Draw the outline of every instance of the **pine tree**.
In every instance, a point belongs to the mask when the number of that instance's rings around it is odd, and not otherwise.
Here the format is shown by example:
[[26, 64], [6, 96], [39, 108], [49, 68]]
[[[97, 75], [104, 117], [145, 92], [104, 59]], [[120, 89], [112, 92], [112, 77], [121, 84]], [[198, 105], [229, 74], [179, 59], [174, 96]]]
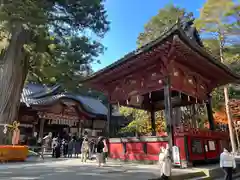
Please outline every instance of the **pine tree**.
[[[230, 14], [235, 6], [234, 2], [231, 0], [219, 0], [221, 1], [213, 0], [208, 0], [204, 5], [200, 13], [200, 18], [196, 22], [197, 27], [201, 31], [203, 36], [209, 36], [213, 39], [218, 42], [220, 61], [225, 64], [229, 63], [230, 58], [225, 56], [225, 50], [227, 46], [232, 45], [240, 43], [236, 37], [236, 36], [240, 31], [239, 27], [236, 24], [236, 19]], [[233, 152], [236, 152], [236, 145], [234, 135], [232, 122], [232, 118], [229, 106], [229, 99], [228, 84], [224, 88], [224, 92], [225, 106], [228, 119], [228, 123], [230, 136]]]
[[[0, 6], [0, 28], [2, 44], [1, 43], [0, 66], [0, 123], [10, 123], [16, 120], [20, 101], [20, 95], [26, 78], [33, 79], [34, 77], [39, 80], [44, 79], [45, 74], [48, 74], [48, 80], [60, 79], [56, 76], [61, 74], [71, 77], [75, 74], [74, 70], [78, 69], [80, 65], [86, 65], [86, 68], [102, 50], [101, 44], [85, 35], [87, 31], [93, 32], [97, 37], [102, 37], [108, 29], [108, 22], [106, 19], [106, 12], [104, 8], [103, 0], [22, 0], [18, 1], [6, 0], [2, 0]], [[76, 67], [69, 69], [66, 63]], [[65, 69], [63, 72], [58, 71]], [[49, 75], [50, 71], [53, 74]], [[82, 71], [79, 70], [80, 75]]]

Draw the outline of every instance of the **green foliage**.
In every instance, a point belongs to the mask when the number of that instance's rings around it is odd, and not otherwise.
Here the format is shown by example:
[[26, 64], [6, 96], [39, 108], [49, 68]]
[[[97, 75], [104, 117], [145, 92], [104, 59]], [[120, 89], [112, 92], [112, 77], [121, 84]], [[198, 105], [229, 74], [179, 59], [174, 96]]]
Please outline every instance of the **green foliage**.
[[[215, 55], [220, 55], [220, 53], [216, 52], [222, 50], [223, 52], [223, 58], [225, 59], [224, 53], [226, 52], [227, 48], [228, 48], [233, 45], [239, 44], [239, 38], [236, 36], [240, 34], [240, 30], [238, 26], [236, 26], [237, 20], [233, 14], [233, 9], [235, 5], [232, 0], [222, 0], [218, 1], [214, 0], [208, 0], [204, 5], [202, 9], [201, 8], [200, 16], [195, 22], [195, 24], [198, 29], [202, 34], [202, 37], [207, 37], [207, 39], [205, 39], [205, 43], [206, 47], [214, 52], [215, 52]], [[232, 57], [228, 58], [229, 60], [233, 58]]]
[[[152, 132], [152, 129], [150, 117], [150, 113], [146, 111], [133, 108], [125, 107], [120, 107], [120, 113], [131, 121], [128, 125], [120, 130], [121, 133], [127, 132], [131, 132], [138, 133], [144, 135], [146, 135]], [[165, 120], [164, 120], [162, 111], [160, 111], [155, 113], [156, 122], [155, 127], [156, 125], [156, 132], [165, 132], [166, 126]]]
[[49, 84], [58, 82], [63, 84], [66, 89], [75, 90], [79, 88], [76, 82], [80, 80], [84, 76], [88, 75], [92, 71], [90, 65], [103, 50], [103, 46], [97, 41], [88, 36], [90, 33], [96, 37], [102, 37], [109, 28], [109, 23], [106, 19], [106, 12], [103, 4], [103, 0], [45, 0], [38, 1], [36, 0], [23, 0], [19, 1], [3, 0], [0, 7], [1, 35], [2, 39], [6, 40], [11, 39], [11, 34], [13, 34], [17, 26], [22, 26], [31, 35], [27, 37], [27, 43], [24, 48], [28, 55], [29, 70], [28, 79], [30, 81], [35, 81]]
[[191, 13], [187, 13], [185, 9], [177, 7], [173, 5], [167, 5], [167, 6], [159, 10], [159, 12], [156, 16], [152, 17], [150, 21], [144, 26], [144, 32], [139, 35], [138, 37], [137, 44], [138, 46], [142, 46], [159, 37], [163, 32], [167, 30], [175, 24], [180, 17], [184, 16], [189, 19], [192, 18], [193, 14]]
[[[234, 71], [239, 74], [239, 54], [240, 42], [238, 37], [240, 33], [239, 18], [239, 10], [238, 12], [239, 4], [234, 3], [232, 0], [222, 0], [218, 1], [214, 0], [208, 0], [204, 5], [200, 13], [200, 17], [195, 22], [195, 24], [202, 34], [201, 34], [204, 39], [204, 45], [210, 52], [216, 56], [220, 57], [221, 61], [230, 67]], [[213, 98], [213, 106], [216, 110], [220, 108], [224, 103], [223, 87], [218, 89], [214, 90], [212, 94]], [[233, 89], [235, 88], [230, 88], [229, 93], [230, 98], [236, 98], [238, 93]]]
[[145, 126], [147, 120], [148, 122], [149, 118], [149, 113], [146, 111], [133, 108], [125, 107], [120, 107], [120, 110], [119, 108], [121, 115], [122, 115], [130, 119], [131, 121], [127, 126], [121, 129], [121, 132], [135, 132], [142, 133], [142, 129], [143, 130], [147, 131], [146, 128], [149, 128]]

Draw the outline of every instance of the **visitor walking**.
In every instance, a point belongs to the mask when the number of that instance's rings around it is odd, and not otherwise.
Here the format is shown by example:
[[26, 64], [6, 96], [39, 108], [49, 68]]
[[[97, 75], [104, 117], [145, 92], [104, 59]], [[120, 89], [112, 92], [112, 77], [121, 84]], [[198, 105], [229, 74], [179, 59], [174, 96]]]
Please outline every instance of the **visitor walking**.
[[167, 146], [166, 150], [165, 148], [161, 148], [159, 156], [160, 171], [160, 175], [161, 179], [166, 180], [168, 180], [171, 175], [172, 161], [170, 148]]
[[78, 138], [76, 139], [75, 148], [75, 156], [77, 159], [80, 153], [81, 155], [81, 142], [80, 138]]
[[103, 141], [104, 145], [103, 152], [103, 163], [105, 164], [107, 160], [108, 156], [108, 148], [106, 140], [106, 138], [104, 138]]
[[224, 149], [220, 156], [220, 167], [223, 168], [225, 175], [225, 180], [232, 180], [232, 175], [233, 171], [236, 167], [236, 162], [234, 157], [229, 151], [229, 149], [225, 148]]
[[95, 145], [94, 139], [92, 139], [89, 144], [89, 160], [92, 160], [92, 157], [94, 153]]
[[66, 159], [68, 152], [68, 143], [66, 139], [64, 137], [62, 141], [62, 147], [63, 155]]
[[58, 138], [56, 137], [52, 139], [52, 145], [51, 143], [52, 149], [52, 157], [55, 157], [56, 155], [56, 147], [58, 143]]
[[72, 156], [75, 146], [75, 141], [73, 137], [72, 137], [68, 144], [68, 158], [72, 158]]
[[48, 135], [44, 136], [44, 138], [42, 140], [43, 147], [44, 153], [48, 151], [48, 150], [52, 148], [53, 149], [52, 145], [53, 141], [52, 134], [53, 133], [49, 132]]
[[81, 162], [86, 162], [89, 150], [89, 145], [88, 138], [84, 138], [83, 143], [82, 141], [81, 154]]
[[55, 137], [54, 139], [53, 137], [52, 146], [52, 157], [59, 158], [61, 155], [61, 143], [59, 137]]
[[97, 152], [96, 156], [97, 154], [96, 158], [98, 166], [98, 167], [102, 166], [103, 160], [103, 150], [104, 146], [103, 139], [102, 137], [99, 137], [98, 140], [96, 147], [96, 154]]

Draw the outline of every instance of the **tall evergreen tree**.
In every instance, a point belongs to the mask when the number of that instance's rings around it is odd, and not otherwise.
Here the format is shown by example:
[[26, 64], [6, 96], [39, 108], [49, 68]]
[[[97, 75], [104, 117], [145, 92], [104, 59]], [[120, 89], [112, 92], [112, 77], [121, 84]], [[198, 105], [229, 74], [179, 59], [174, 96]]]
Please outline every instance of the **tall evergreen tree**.
[[159, 10], [159, 13], [155, 16], [154, 16], [145, 24], [144, 28], [144, 32], [140, 33], [140, 34], [138, 37], [137, 44], [138, 46], [142, 46], [156, 39], [165, 31], [172, 26], [177, 22], [178, 18], [183, 17], [183, 16], [190, 19], [193, 17], [193, 13], [190, 13], [185, 10], [185, 9], [177, 7], [171, 4]]
[[[228, 64], [235, 58], [227, 56], [227, 52], [225, 50], [230, 46], [239, 44], [239, 40], [236, 35], [240, 33], [240, 30], [238, 26], [236, 26], [237, 21], [234, 17], [232, 12], [235, 6], [234, 2], [231, 0], [222, 0], [218, 1], [214, 0], [208, 0], [204, 5], [200, 13], [200, 18], [196, 22], [197, 27], [202, 33], [204, 35], [209, 37], [217, 42], [218, 42], [218, 46], [220, 59], [222, 63]], [[224, 95], [226, 111], [228, 119], [228, 122], [232, 147], [234, 152], [236, 152], [236, 146], [235, 142], [233, 129], [232, 124], [232, 118], [229, 106], [229, 96], [228, 85], [224, 87]]]
[[[81, 75], [82, 71], [78, 68], [83, 64], [83, 69], [88, 70], [89, 65], [102, 50], [101, 44], [86, 36], [87, 32], [91, 32], [100, 37], [103, 37], [108, 28], [109, 23], [106, 19], [106, 12], [104, 8], [103, 0], [24, 0], [18, 1], [6, 0], [2, 0], [0, 6], [0, 21], [1, 39], [5, 43], [1, 44], [2, 49], [0, 57], [0, 123], [11, 123], [16, 117], [18, 109], [21, 92], [25, 81], [27, 77], [31, 80], [36, 79], [43, 81], [52, 81], [59, 80], [63, 77], [67, 77], [67, 81], [76, 75]], [[44, 76], [48, 74], [48, 80]]]

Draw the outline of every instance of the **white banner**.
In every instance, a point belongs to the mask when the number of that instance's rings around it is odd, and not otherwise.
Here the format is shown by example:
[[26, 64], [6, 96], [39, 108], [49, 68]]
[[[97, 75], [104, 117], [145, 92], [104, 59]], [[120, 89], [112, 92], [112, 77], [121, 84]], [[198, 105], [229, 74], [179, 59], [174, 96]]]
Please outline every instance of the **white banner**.
[[181, 165], [180, 156], [179, 148], [177, 146], [173, 146], [172, 150], [173, 160], [173, 164], [177, 166], [180, 166]]

